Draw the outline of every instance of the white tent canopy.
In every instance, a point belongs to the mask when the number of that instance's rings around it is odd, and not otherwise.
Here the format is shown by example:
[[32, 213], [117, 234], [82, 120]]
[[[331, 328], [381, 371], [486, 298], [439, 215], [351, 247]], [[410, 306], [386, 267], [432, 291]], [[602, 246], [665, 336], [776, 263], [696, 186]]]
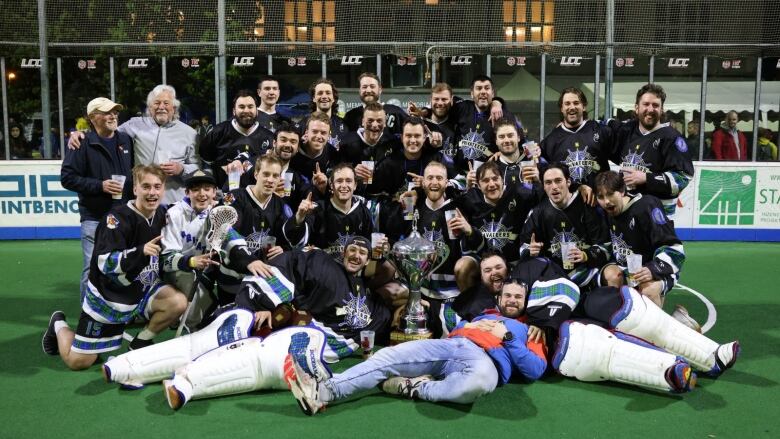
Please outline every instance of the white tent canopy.
[[[707, 83], [706, 110], [712, 112], [722, 111], [727, 112], [733, 110], [739, 112], [746, 111], [753, 112], [754, 106], [755, 83], [751, 82], [725, 81], [713, 81]], [[701, 82], [659, 82], [667, 94], [667, 99], [664, 106], [664, 110], [676, 113], [682, 111], [691, 112], [700, 110]], [[613, 98], [614, 108], [630, 111], [634, 109], [636, 93], [645, 83], [639, 82], [618, 82], [613, 84]], [[780, 82], [762, 82], [760, 109], [762, 113], [770, 111], [780, 111]]]

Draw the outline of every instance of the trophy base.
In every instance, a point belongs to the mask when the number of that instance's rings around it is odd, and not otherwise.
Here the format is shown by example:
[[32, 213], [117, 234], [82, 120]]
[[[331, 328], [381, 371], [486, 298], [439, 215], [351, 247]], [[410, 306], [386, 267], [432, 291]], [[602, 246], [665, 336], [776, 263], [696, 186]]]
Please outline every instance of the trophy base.
[[416, 333], [408, 334], [401, 330], [393, 330], [390, 335], [390, 344], [391, 346], [399, 344], [405, 342], [415, 340], [421, 340], [428, 339], [432, 338], [433, 334], [430, 330], [424, 333]]

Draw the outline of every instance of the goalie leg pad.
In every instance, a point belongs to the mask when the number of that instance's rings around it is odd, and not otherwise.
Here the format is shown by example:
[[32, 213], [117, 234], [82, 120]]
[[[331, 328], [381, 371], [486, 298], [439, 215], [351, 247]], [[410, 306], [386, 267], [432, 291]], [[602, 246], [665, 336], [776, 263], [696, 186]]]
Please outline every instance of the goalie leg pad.
[[617, 330], [646, 340], [676, 355], [682, 356], [692, 365], [699, 370], [708, 372], [717, 366], [715, 354], [719, 346], [716, 342], [684, 325], [662, 310], [649, 299], [643, 296], [634, 289], [625, 286], [620, 289], [624, 302], [622, 307], [614, 314], [611, 320], [611, 326]]
[[666, 375], [667, 371], [678, 363], [678, 358], [672, 354], [623, 340], [614, 334], [598, 326], [569, 321], [564, 323], [560, 329], [560, 337], [565, 338], [565, 342], [559, 345], [554, 357], [553, 366], [563, 375], [583, 381], [603, 381], [610, 380], [658, 391], [679, 391], [668, 383]]
[[[261, 389], [288, 389], [285, 362], [290, 350], [305, 356], [310, 368], [317, 373], [318, 378], [326, 379], [330, 377], [330, 372], [321, 360], [325, 344], [325, 335], [315, 328], [297, 328], [289, 327], [273, 333], [265, 339], [253, 337], [214, 349], [177, 371], [173, 384], [189, 399], [197, 399], [249, 392]], [[180, 384], [182, 379], [186, 379], [187, 383]], [[302, 338], [307, 338], [308, 342], [304, 343]]]
[[140, 349], [130, 351], [111, 359], [105, 363], [104, 370], [109, 381], [114, 381], [125, 386], [137, 387], [142, 384], [160, 381], [171, 376], [174, 371], [207, 352], [222, 345], [248, 337], [254, 322], [254, 315], [249, 310], [237, 309], [222, 314], [208, 326], [197, 332]]

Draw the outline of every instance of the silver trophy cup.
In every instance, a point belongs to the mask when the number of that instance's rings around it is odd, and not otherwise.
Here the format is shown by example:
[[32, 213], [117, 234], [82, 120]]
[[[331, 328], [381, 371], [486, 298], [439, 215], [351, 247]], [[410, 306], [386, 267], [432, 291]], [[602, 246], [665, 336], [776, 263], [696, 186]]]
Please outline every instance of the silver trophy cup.
[[412, 231], [408, 237], [395, 243], [392, 249], [391, 254], [397, 268], [409, 290], [409, 296], [405, 314], [402, 318], [401, 324], [404, 334], [427, 334], [425, 311], [421, 303], [421, 282], [435, 269], [438, 256], [434, 243], [422, 237], [417, 230], [417, 219], [420, 215], [415, 210]]

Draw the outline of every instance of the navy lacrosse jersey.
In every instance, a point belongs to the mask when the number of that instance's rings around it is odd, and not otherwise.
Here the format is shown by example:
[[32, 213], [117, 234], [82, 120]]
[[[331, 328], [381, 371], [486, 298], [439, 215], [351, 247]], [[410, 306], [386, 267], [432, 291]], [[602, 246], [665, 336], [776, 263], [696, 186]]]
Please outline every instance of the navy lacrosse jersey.
[[612, 249], [616, 262], [623, 267], [627, 267], [627, 255], [633, 253], [642, 255], [642, 262], [644, 266], [648, 267], [655, 278], [659, 279], [669, 276], [676, 281], [685, 258], [683, 246], [675, 232], [673, 221], [668, 218], [664, 211], [662, 203], [656, 198], [651, 195], [639, 195], [632, 197], [626, 204], [622, 213], [614, 217], [607, 216], [608, 225], [612, 243]]
[[[498, 151], [495, 141], [495, 134], [490, 117], [490, 108], [486, 111], [480, 111], [472, 100], [464, 100], [456, 103], [450, 110], [449, 117], [454, 119], [458, 128], [457, 143], [458, 147], [462, 152], [465, 159], [470, 160], [486, 161], [494, 153]], [[517, 122], [514, 115], [504, 106], [503, 110], [504, 118]], [[518, 129], [522, 144], [522, 129]]]
[[236, 304], [240, 307], [252, 310], [273, 310], [279, 303], [291, 303], [298, 309], [310, 312], [314, 319], [313, 323], [325, 331], [328, 338], [327, 345], [341, 357], [349, 356], [358, 346], [359, 334], [361, 330], [374, 330], [381, 341], [389, 329], [390, 317], [389, 311], [379, 299], [366, 288], [362, 276], [350, 274], [341, 263], [335, 261], [331, 256], [320, 250], [303, 251], [294, 250], [282, 254], [274, 258], [269, 262], [276, 270], [276, 276], [266, 279], [255, 277], [245, 279], [236, 298]]
[[687, 144], [682, 136], [668, 124], [661, 124], [658, 128], [644, 135], [640, 130], [638, 121], [632, 120], [619, 126], [616, 131], [614, 152], [612, 160], [623, 168], [628, 168], [642, 171], [648, 173], [646, 184], [630, 192], [634, 192], [653, 195], [662, 201], [667, 214], [672, 215], [676, 209], [676, 199], [681, 191], [688, 185], [694, 174], [693, 164], [687, 154]]
[[571, 130], [562, 124], [558, 126], [541, 141], [541, 157], [549, 163], [559, 162], [564, 163], [568, 166], [572, 182], [574, 187], [584, 184], [594, 188], [595, 175], [602, 171], [610, 170], [608, 161], [612, 151], [612, 132], [610, 128], [600, 125], [597, 121], [586, 120], [575, 130]]
[[264, 154], [272, 146], [273, 138], [273, 133], [259, 126], [248, 136], [239, 132], [234, 128], [232, 120], [218, 124], [204, 136], [199, 145], [199, 154], [202, 160], [211, 166], [215, 178], [219, 187], [223, 187], [227, 181], [227, 176], [222, 167], [235, 160], [254, 164], [255, 159]]
[[[330, 136], [328, 142], [328, 144], [332, 145], [336, 150], [340, 149], [341, 140], [348, 131], [343, 119], [334, 113], [330, 119]], [[295, 125], [299, 136], [303, 137], [306, 131], [307, 124], [310, 116], [308, 115]]]
[[439, 149], [440, 155], [440, 160], [446, 167], [455, 169], [456, 173], [461, 173], [465, 174], [468, 170], [468, 162], [464, 157], [462, 152], [458, 146], [457, 141], [457, 127], [454, 120], [448, 117], [443, 121], [437, 123], [429, 119], [425, 119], [425, 124], [430, 131], [440, 133], [442, 137], [442, 145]]
[[277, 128], [283, 124], [287, 124], [292, 125], [292, 120], [276, 112], [270, 114], [264, 112], [258, 108], [258, 113], [257, 120], [261, 127], [266, 130], [272, 133], [275, 133]]
[[[396, 136], [400, 136], [402, 132], [403, 123], [410, 118], [403, 109], [395, 105], [389, 104], [383, 104], [383, 108], [386, 114], [386, 130]], [[362, 125], [364, 110], [364, 106], [361, 105], [348, 111], [345, 115], [344, 122], [349, 131], [356, 132]]]
[[580, 263], [569, 273], [569, 277], [579, 285], [584, 285], [588, 283], [602, 266], [606, 264], [610, 256], [610, 241], [605, 220], [594, 208], [589, 206], [584, 203], [578, 192], [574, 192], [565, 208], [560, 209], [547, 199], [539, 204], [531, 213], [523, 228], [521, 239], [522, 245], [520, 250], [521, 258], [525, 259], [530, 257], [529, 244], [534, 233], [535, 240], [544, 244], [541, 251], [540, 256], [549, 258], [562, 267], [561, 242], [575, 243], [578, 248], [587, 254], [587, 260], [584, 264]]
[[[136, 305], [143, 299], [147, 289], [158, 282], [160, 271], [158, 256], [146, 256], [143, 251], [144, 245], [161, 235], [166, 219], [166, 209], [160, 205], [149, 220], [135, 208], [133, 199], [126, 204], [115, 207], [101, 220], [96, 231], [94, 248], [90, 265], [89, 282], [97, 288], [99, 294], [106, 303], [114, 303], [128, 305]], [[88, 294], [87, 301], [92, 296]]]
[[288, 249], [300, 243], [304, 236], [294, 231], [287, 235], [283, 227], [286, 221], [293, 216], [292, 210], [285, 204], [281, 198], [273, 194], [264, 206], [252, 192], [252, 186], [238, 189], [226, 194], [223, 201], [225, 205], [232, 206], [238, 212], [238, 219], [233, 229], [245, 238], [247, 246], [253, 253], [257, 253], [262, 247], [265, 237], [272, 236], [276, 238], [276, 245]]
[[362, 128], [357, 132], [346, 133], [341, 140], [340, 153], [340, 157], [342, 161], [349, 163], [354, 167], [364, 161], [374, 161], [376, 165], [395, 151], [402, 150], [402, 146], [398, 138], [392, 135], [386, 128], [376, 144], [370, 145], [365, 140]]
[[353, 196], [351, 207], [346, 213], [335, 207], [330, 199], [318, 201], [317, 206], [312, 214], [308, 216], [302, 225], [296, 227], [294, 218], [289, 219], [290, 229], [297, 228], [296, 236], [305, 229], [306, 243], [318, 247], [338, 260], [342, 257], [345, 243], [355, 236], [362, 236], [370, 240], [373, 229], [373, 224], [370, 212], [363, 198], [358, 196]]
[[461, 211], [474, 229], [484, 240], [485, 247], [501, 253], [508, 262], [516, 261], [519, 257], [519, 245], [518, 238], [528, 214], [541, 201], [542, 193], [538, 186], [523, 183], [505, 187], [504, 193], [495, 205], [487, 201], [479, 189], [473, 188], [466, 192], [459, 201]]
[[318, 155], [312, 155], [308, 150], [305, 144], [301, 146], [298, 152], [290, 161], [289, 168], [299, 173], [304, 177], [311, 180], [318, 164], [321, 172], [326, 173], [334, 166], [340, 163], [340, 154], [332, 145], [326, 144], [323, 150]]
[[[313, 188], [310, 179], [304, 176], [296, 170], [289, 167], [286, 169], [282, 169], [281, 175], [284, 179], [286, 174], [290, 174], [291, 186], [289, 193], [282, 196], [284, 203], [288, 205], [294, 213], [297, 209], [301, 201], [306, 198]], [[254, 165], [241, 175], [240, 182], [240, 187], [243, 188], [256, 184], [255, 170]], [[314, 191], [314, 196], [321, 196], [318, 191]]]

